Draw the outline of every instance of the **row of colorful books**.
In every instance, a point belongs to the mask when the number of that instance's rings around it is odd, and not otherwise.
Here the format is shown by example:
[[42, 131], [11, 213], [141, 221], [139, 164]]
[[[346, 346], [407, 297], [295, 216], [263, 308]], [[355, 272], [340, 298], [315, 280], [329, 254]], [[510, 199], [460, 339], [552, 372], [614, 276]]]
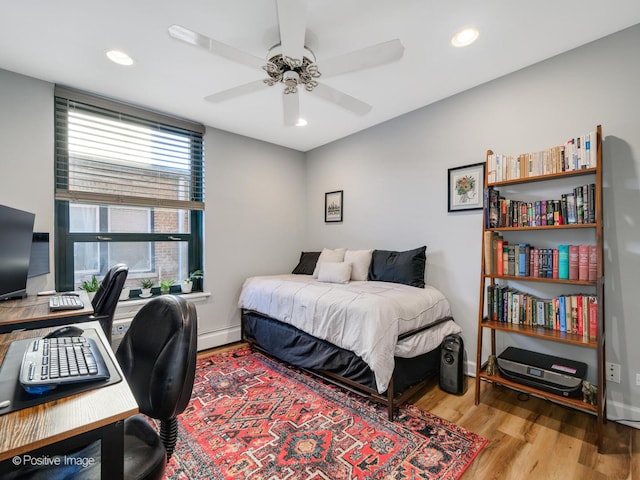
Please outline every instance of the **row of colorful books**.
[[595, 208], [595, 183], [575, 187], [573, 191], [562, 195], [560, 199], [528, 202], [501, 197], [499, 190], [492, 187], [485, 188], [485, 228], [530, 227], [554, 225], [581, 224], [594, 223], [596, 215]]
[[496, 232], [487, 231], [485, 239], [485, 275], [513, 276], [585, 281], [595, 282], [597, 278], [597, 247], [593, 245], [572, 245], [562, 244], [555, 248], [537, 248], [527, 243], [510, 244]]
[[597, 164], [597, 135], [595, 131], [584, 135], [569, 139], [564, 145], [553, 147], [546, 150], [515, 155], [509, 155], [492, 153], [487, 156], [487, 180], [489, 184], [503, 181], [526, 178], [582, 169], [595, 168]]
[[538, 326], [562, 332], [577, 334], [593, 339], [597, 338], [598, 306], [597, 296], [588, 294], [568, 295], [562, 295], [552, 299], [542, 299], [530, 294], [513, 289], [503, 285], [487, 285], [487, 317], [492, 321], [531, 326]]

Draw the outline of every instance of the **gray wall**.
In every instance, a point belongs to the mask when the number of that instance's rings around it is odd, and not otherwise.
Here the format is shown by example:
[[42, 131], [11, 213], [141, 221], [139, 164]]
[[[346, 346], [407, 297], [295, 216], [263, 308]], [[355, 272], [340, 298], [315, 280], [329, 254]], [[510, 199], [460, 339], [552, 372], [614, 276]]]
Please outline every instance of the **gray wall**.
[[[594, 130], [599, 123], [603, 129], [607, 359], [622, 365], [622, 384], [608, 384], [609, 418], [639, 418], [640, 387], [635, 385], [635, 375], [640, 372], [640, 350], [634, 347], [640, 337], [640, 296], [636, 293], [640, 263], [640, 195], [639, 188], [640, 154], [640, 64], [636, 59], [640, 36], [640, 25], [452, 97], [347, 138], [308, 152], [308, 222], [307, 249], [329, 247], [404, 249], [427, 245], [427, 281], [442, 290], [451, 301], [454, 317], [461, 324], [471, 372], [475, 369], [482, 220], [481, 212], [447, 213], [447, 169], [484, 161], [487, 148], [506, 154], [540, 150], [564, 143], [566, 139]], [[582, 360], [590, 364], [590, 378], [594, 379], [595, 356], [593, 350], [516, 337], [502, 339], [499, 349], [508, 343]], [[340, 225], [323, 223], [323, 192], [344, 189], [344, 222]]]
[[[0, 70], [0, 204], [36, 213], [34, 230], [48, 232], [53, 235], [54, 228], [53, 177], [54, 173], [53, 152], [54, 147], [53, 124], [53, 85], [46, 82]], [[29, 293], [53, 288], [54, 275], [46, 275], [29, 280], [27, 287]], [[53, 258], [53, 245], [49, 257]]]
[[213, 294], [206, 308], [199, 308], [201, 323], [199, 347], [209, 347], [239, 340], [239, 312], [237, 303], [243, 280], [250, 275], [280, 273], [294, 269], [303, 245], [306, 205], [304, 157], [302, 153], [207, 127], [205, 142], [206, 155], [205, 288]]

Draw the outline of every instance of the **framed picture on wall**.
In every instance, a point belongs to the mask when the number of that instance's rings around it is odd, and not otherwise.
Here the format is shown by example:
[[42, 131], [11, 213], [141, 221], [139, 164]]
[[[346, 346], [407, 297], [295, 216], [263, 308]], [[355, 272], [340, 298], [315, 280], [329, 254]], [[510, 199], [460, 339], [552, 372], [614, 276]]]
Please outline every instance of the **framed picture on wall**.
[[485, 162], [448, 169], [448, 212], [467, 210], [479, 210], [483, 208], [484, 188]]
[[342, 190], [338, 191], [329, 192], [325, 193], [325, 222], [343, 222], [343, 191]]

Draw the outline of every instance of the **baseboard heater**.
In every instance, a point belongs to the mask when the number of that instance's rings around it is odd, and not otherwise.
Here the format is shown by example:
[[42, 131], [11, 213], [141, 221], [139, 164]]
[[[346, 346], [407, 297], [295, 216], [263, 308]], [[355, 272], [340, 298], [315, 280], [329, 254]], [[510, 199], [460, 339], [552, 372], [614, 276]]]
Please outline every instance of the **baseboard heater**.
[[582, 383], [586, 375], [587, 367], [585, 363], [525, 350], [513, 347], [507, 347], [497, 358], [498, 369], [502, 376], [512, 381], [533, 387], [559, 395], [567, 397], [580, 396]]

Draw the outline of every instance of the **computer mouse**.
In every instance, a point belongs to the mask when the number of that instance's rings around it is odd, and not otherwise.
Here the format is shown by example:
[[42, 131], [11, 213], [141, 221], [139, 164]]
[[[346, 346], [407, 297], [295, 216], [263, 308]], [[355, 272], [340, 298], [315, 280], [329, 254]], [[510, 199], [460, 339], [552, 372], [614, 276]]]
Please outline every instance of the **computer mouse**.
[[68, 325], [55, 330], [46, 335], [44, 338], [72, 337], [73, 336], [81, 336], [84, 330], [76, 326]]

